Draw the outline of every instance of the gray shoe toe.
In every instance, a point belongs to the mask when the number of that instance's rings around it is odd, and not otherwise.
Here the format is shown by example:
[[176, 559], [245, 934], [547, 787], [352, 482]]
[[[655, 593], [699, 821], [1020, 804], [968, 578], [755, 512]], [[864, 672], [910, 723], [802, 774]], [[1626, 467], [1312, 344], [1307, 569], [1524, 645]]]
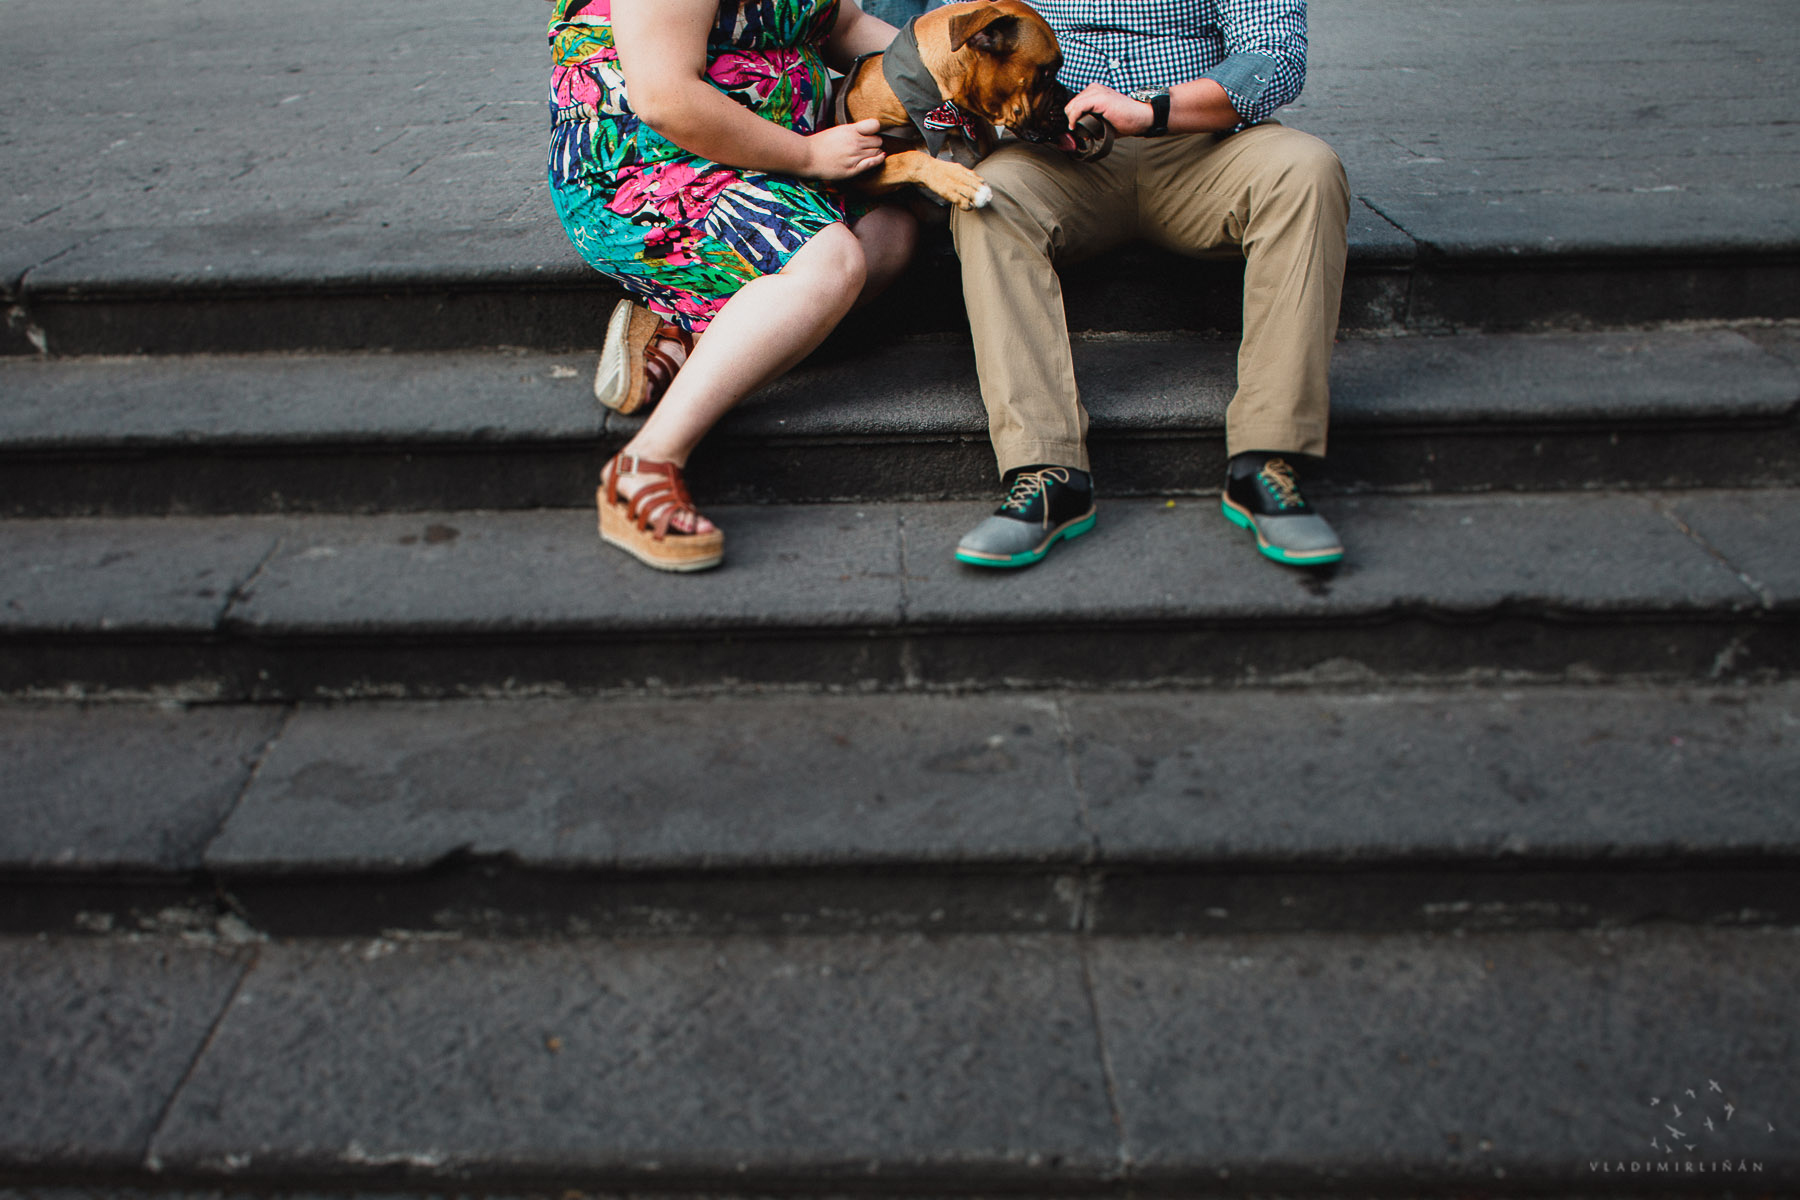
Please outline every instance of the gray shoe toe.
[[1321, 516], [1313, 514], [1287, 516], [1273, 515], [1257, 515], [1254, 519], [1257, 530], [1268, 544], [1287, 552], [1297, 554], [1314, 554], [1342, 551], [1341, 541], [1332, 526]]
[[1034, 524], [998, 515], [988, 517], [968, 532], [958, 544], [958, 551], [981, 555], [1013, 556], [1033, 550], [1044, 537], [1044, 531]]

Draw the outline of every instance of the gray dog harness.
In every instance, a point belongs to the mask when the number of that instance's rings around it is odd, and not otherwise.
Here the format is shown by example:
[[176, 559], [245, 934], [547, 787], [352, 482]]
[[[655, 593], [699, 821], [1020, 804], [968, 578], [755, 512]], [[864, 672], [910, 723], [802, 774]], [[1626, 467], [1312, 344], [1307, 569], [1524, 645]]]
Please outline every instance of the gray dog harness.
[[[968, 126], [971, 119], [942, 95], [936, 81], [922, 60], [912, 20], [902, 27], [886, 51], [862, 55], [853, 62], [840, 84], [835, 105], [837, 124], [848, 123], [847, 97], [868, 59], [879, 57], [885, 80], [907, 112], [913, 132], [922, 139], [929, 154], [939, 158], [947, 149], [951, 158], [965, 166], [973, 166], [979, 157], [972, 144]], [[960, 133], [962, 137], [951, 139], [952, 132]]]
[[[907, 112], [912, 127], [933, 157], [941, 157], [947, 149], [952, 160], [972, 168], [979, 160], [971, 130], [971, 118], [942, 95], [937, 82], [923, 62], [914, 27], [916, 17], [901, 28], [888, 49], [858, 56], [839, 84], [834, 107], [836, 124], [848, 123], [848, 95], [869, 59], [880, 57], [884, 78]], [[1075, 156], [1083, 161], [1095, 161], [1106, 156], [1112, 148], [1115, 134], [1110, 125], [1093, 113], [1085, 114], [1070, 132], [1075, 142]], [[953, 131], [962, 135], [953, 139], [949, 136]]]

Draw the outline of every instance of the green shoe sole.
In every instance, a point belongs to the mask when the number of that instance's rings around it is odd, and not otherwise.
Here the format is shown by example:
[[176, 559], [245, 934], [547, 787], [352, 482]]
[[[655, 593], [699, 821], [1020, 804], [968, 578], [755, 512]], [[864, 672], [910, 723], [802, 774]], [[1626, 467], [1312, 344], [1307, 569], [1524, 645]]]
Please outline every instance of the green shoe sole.
[[1250, 516], [1238, 510], [1227, 500], [1221, 499], [1221, 512], [1234, 525], [1253, 534], [1256, 538], [1258, 551], [1268, 558], [1285, 565], [1304, 566], [1317, 566], [1333, 564], [1343, 560], [1343, 550], [1306, 555], [1295, 555], [1267, 542], [1256, 528]]
[[1058, 540], [1072, 539], [1091, 530], [1097, 518], [1097, 512], [1090, 513], [1058, 529], [1037, 546], [1030, 550], [1006, 557], [973, 555], [959, 548], [954, 556], [957, 561], [970, 565], [987, 568], [1008, 569], [1032, 565], [1042, 560]]

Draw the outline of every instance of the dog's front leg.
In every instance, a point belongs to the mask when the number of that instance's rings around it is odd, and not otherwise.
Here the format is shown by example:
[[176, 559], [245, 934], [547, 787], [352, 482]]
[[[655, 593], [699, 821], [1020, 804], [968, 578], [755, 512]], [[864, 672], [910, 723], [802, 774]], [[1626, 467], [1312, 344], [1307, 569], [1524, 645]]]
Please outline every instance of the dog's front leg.
[[870, 175], [863, 177], [873, 190], [884, 192], [909, 184], [920, 186], [962, 209], [970, 210], [987, 206], [992, 200], [992, 190], [974, 170], [953, 162], [936, 159], [923, 150], [907, 150], [891, 154]]

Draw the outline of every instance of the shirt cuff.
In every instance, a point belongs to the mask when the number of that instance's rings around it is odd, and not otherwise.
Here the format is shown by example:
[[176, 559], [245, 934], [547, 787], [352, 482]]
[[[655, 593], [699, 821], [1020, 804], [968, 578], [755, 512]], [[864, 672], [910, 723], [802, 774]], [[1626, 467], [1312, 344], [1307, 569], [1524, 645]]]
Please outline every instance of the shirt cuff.
[[1268, 116], [1271, 110], [1264, 105], [1263, 98], [1275, 82], [1279, 61], [1271, 55], [1253, 51], [1242, 51], [1231, 55], [1209, 70], [1202, 73], [1199, 78], [1211, 79], [1221, 85], [1242, 121], [1239, 128], [1254, 124]]

